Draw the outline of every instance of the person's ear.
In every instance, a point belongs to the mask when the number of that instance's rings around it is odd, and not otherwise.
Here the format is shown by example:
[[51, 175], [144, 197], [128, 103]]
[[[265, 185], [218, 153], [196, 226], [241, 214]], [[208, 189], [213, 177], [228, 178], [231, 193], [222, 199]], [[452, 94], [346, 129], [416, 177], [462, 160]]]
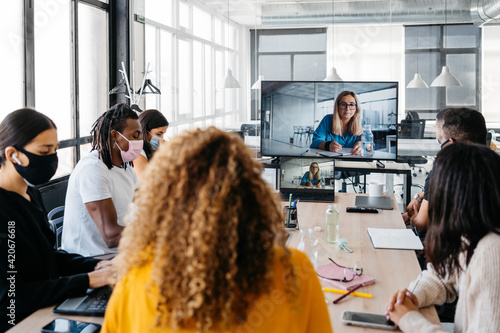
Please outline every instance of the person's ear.
[[111, 130], [110, 135], [110, 139], [114, 142], [116, 142], [117, 141], [118, 133], [116, 130]]
[[22, 163], [17, 153], [17, 150], [13, 147], [10, 146], [5, 149], [5, 153], [6, 159], [8, 159], [11, 163], [15, 164], [22, 165]]

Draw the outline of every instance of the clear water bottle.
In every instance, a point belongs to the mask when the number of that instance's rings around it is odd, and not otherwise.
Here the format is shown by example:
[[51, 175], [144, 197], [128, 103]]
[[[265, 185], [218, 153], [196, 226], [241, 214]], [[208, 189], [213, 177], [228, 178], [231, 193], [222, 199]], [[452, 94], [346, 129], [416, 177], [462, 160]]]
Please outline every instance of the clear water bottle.
[[362, 143], [361, 152], [361, 156], [366, 157], [372, 157], [374, 153], [374, 149], [373, 134], [371, 130], [371, 125], [364, 125], [363, 127], [363, 131], [361, 137], [361, 145]]
[[339, 212], [335, 204], [330, 204], [326, 212], [326, 238], [327, 242], [331, 243], [335, 243], [338, 241], [339, 237]]
[[317, 245], [318, 241], [316, 237], [315, 237], [313, 233], [313, 229], [300, 229], [300, 241], [297, 247], [298, 250], [306, 254], [312, 263], [314, 268], [318, 267], [317, 266], [318, 256]]

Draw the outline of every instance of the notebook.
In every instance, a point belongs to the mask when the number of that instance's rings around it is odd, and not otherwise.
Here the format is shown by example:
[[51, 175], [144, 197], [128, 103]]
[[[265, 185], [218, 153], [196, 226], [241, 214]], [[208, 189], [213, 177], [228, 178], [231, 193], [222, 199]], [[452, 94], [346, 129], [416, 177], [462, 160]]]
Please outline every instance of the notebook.
[[356, 196], [355, 201], [355, 206], [359, 207], [372, 208], [379, 209], [392, 210], [393, 208], [391, 197], [381, 196], [383, 197], [365, 196]]
[[348, 282], [343, 282], [335, 280], [331, 280], [332, 278], [339, 279], [343, 279], [344, 275], [344, 268], [338, 266], [333, 263], [328, 264], [317, 267], [316, 272], [321, 281], [323, 281], [333, 285], [334, 286], [339, 289], [346, 290], [351, 287], [361, 284], [369, 285], [375, 283], [375, 278], [371, 276], [364, 274], [355, 276], [353, 280]]
[[104, 316], [105, 310], [112, 291], [110, 287], [106, 286], [101, 288], [95, 289], [86, 295], [81, 297], [77, 297], [69, 298], [64, 301], [55, 307], [53, 310], [54, 313], [67, 314], [74, 315], [97, 316]]
[[423, 250], [423, 245], [419, 237], [410, 229], [394, 229], [372, 228], [367, 228], [367, 230], [373, 245], [377, 249], [398, 249], [419, 250]]

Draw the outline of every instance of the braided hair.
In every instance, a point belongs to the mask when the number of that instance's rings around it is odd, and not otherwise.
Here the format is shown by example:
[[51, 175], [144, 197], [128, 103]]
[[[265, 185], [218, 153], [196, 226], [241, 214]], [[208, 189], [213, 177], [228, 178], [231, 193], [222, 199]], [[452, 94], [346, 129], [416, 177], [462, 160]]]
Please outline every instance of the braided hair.
[[[120, 103], [113, 106], [96, 120], [92, 126], [91, 132], [92, 142], [92, 147], [91, 151], [97, 150], [100, 158], [110, 170], [113, 166], [112, 155], [111, 151], [112, 151], [111, 131], [115, 130], [121, 133], [126, 126], [127, 119], [138, 119], [137, 113], [130, 108], [127, 104]], [[121, 165], [126, 169], [126, 162]]]

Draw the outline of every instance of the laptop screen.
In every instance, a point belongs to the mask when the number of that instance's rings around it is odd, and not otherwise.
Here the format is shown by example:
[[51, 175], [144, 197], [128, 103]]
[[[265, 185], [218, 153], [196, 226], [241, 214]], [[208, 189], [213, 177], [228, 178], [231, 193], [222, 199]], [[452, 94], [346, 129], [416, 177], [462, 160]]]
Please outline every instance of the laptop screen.
[[302, 200], [333, 200], [334, 196], [335, 181], [334, 172], [334, 160], [322, 158], [283, 158], [281, 161], [281, 170], [280, 191], [285, 200], [291, 192], [293, 198], [299, 198]]

